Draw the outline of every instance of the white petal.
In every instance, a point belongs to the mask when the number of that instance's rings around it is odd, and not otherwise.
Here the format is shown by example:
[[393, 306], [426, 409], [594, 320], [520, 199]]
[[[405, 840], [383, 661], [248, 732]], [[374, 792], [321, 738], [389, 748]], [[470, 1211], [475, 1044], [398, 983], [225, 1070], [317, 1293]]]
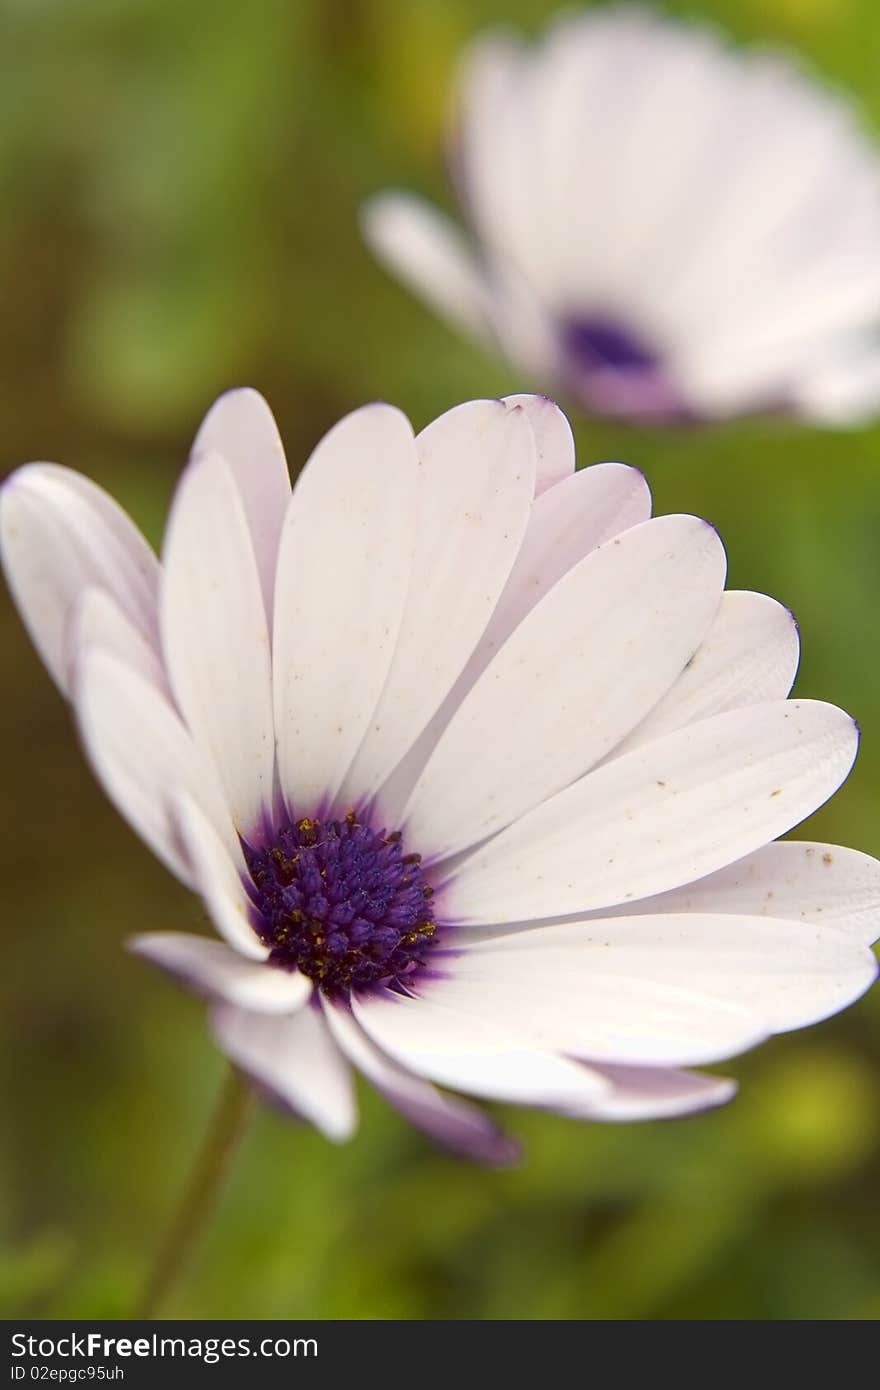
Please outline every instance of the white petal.
[[880, 353], [867, 345], [859, 353], [846, 353], [841, 360], [828, 362], [822, 367], [807, 372], [796, 382], [791, 394], [796, 408], [805, 415], [826, 425], [847, 427], [860, 424], [877, 414], [880, 403]]
[[189, 862], [194, 887], [200, 894], [216, 929], [236, 951], [252, 960], [265, 961], [269, 952], [258, 937], [250, 919], [251, 904], [244, 887], [242, 873], [246, 873], [240, 858], [233, 860], [217, 831], [192, 797], [182, 791], [171, 797], [172, 812], [179, 838]]
[[607, 1122], [635, 1122], [688, 1115], [724, 1104], [736, 1094], [737, 1084], [729, 1079], [705, 1074], [660, 1067], [634, 1067], [606, 1065], [598, 1068], [614, 1087], [609, 1094], [593, 1103], [591, 1118]]
[[791, 700], [733, 711], [696, 723], [611, 761], [533, 811], [454, 869], [444, 890], [443, 910], [448, 921], [479, 924], [554, 916], [622, 904], [690, 882], [733, 862], [787, 831], [824, 802], [848, 775], [857, 751], [858, 731], [846, 713], [822, 702]]
[[283, 531], [277, 581], [274, 650], [276, 725], [281, 786], [290, 806], [305, 814], [313, 813], [335, 798], [372, 716], [386, 680], [401, 625], [416, 545], [417, 457], [411, 426], [399, 410], [377, 403], [358, 410], [338, 423], [316, 448], [297, 483]]
[[796, 381], [801, 372], [809, 374], [818, 354], [836, 342], [863, 334], [875, 319], [880, 305], [880, 272], [874, 251], [866, 267], [854, 270], [844, 265], [822, 279], [814, 275], [786, 286], [783, 296], [766, 296], [761, 306], [761, 322], [749, 325], [748, 331], [730, 332], [726, 345], [719, 335], [711, 344], [691, 341], [680, 365], [688, 379], [688, 387], [717, 411], [748, 408], [763, 399], [785, 399], [789, 383]]
[[[478, 985], [486, 979], [499, 998], [507, 986], [514, 1010], [517, 998], [530, 1001], [531, 1018], [544, 1018], [551, 1038], [554, 1010], [558, 1011], [562, 1031], [572, 1025], [563, 1022], [564, 1009], [580, 1001], [588, 1040], [573, 1047], [564, 1030], [554, 1045], [590, 1057], [609, 1056], [594, 1051], [588, 1035], [596, 1020], [590, 1003], [594, 992], [608, 996], [603, 1011], [617, 1018], [622, 1032], [646, 1025], [633, 1015], [632, 985], [678, 989], [752, 1014], [764, 1032], [778, 1032], [814, 1024], [854, 1002], [869, 986], [877, 974], [877, 962], [868, 947], [841, 929], [776, 918], [693, 912], [662, 915], [631, 915], [543, 925], [473, 946], [456, 959], [453, 973]], [[685, 1065], [716, 1058], [687, 1053], [667, 1060]], [[651, 1053], [640, 1060], [658, 1060]]]
[[[663, 229], [664, 196], [670, 183], [675, 187], [679, 161], [686, 160], [691, 129], [675, 129], [678, 106], [695, 99], [686, 63], [655, 105], [645, 98], [665, 74], [661, 41], [674, 26], [656, 22], [652, 14], [623, 6], [564, 18], [550, 27], [546, 40], [536, 52], [517, 96], [532, 135], [531, 164], [534, 170], [533, 210], [547, 254], [542, 278], [549, 292], [575, 312], [604, 304], [620, 305], [626, 319], [631, 299], [626, 292], [637, 277], [639, 259], [652, 250]], [[632, 169], [633, 145], [648, 107], [648, 147], [636, 142], [639, 164]], [[665, 182], [654, 163], [662, 160]]]
[[108, 590], [96, 588], [86, 588], [71, 610], [66, 636], [67, 666], [70, 674], [69, 683], [74, 684], [75, 667], [81, 653], [93, 648], [99, 648], [114, 655], [137, 671], [159, 690], [168, 693], [167, 678], [156, 644], [149, 641], [126, 615], [118, 602]]
[[27, 629], [42, 658], [64, 693], [70, 693], [65, 631], [73, 606], [87, 587], [106, 588], [144, 639], [155, 645], [158, 564], [154, 553], [122, 509], [100, 488], [81, 475], [56, 465], [32, 463], [14, 473], [0, 492], [0, 533], [4, 571]]
[[229, 1005], [218, 1005], [211, 1012], [211, 1025], [217, 1043], [230, 1059], [275, 1103], [312, 1123], [329, 1139], [339, 1143], [350, 1138], [356, 1129], [357, 1115], [350, 1067], [331, 1036], [320, 1008], [307, 1007], [286, 1016], [272, 1016], [242, 1010]]
[[476, 256], [459, 228], [443, 215], [421, 199], [406, 193], [388, 192], [372, 197], [362, 210], [362, 229], [367, 242], [380, 261], [443, 316], [477, 336], [490, 339], [488, 328], [488, 290]]
[[247, 960], [225, 943], [202, 937], [174, 932], [157, 932], [135, 936], [128, 941], [129, 949], [177, 978], [196, 994], [260, 1013], [277, 1014], [291, 1013], [303, 1007], [312, 995], [312, 982], [299, 973], [290, 973], [266, 964]]
[[376, 1045], [405, 1067], [440, 1084], [475, 1095], [516, 1103], [578, 1110], [606, 1092], [608, 1084], [588, 1068], [558, 1056], [536, 1044], [532, 1030], [520, 1030], [518, 1018], [507, 1024], [482, 1015], [480, 1000], [469, 995], [465, 1007], [447, 1006], [447, 982], [431, 981], [427, 993], [413, 999], [388, 991], [352, 999], [353, 1015]]
[[[745, 58], [708, 40], [699, 30], [666, 27], [680, 53], [676, 64], [670, 67], [671, 43], [653, 66], [665, 85], [645, 85], [641, 124], [635, 132], [641, 151], [634, 168], [654, 169], [653, 180], [643, 187], [659, 228], [639, 257], [642, 273], [631, 275], [633, 287], [666, 311], [673, 326], [692, 325], [692, 335], [711, 350], [712, 341], [723, 342], [728, 323], [752, 321], [758, 326], [787, 318], [767, 307], [779, 287], [790, 283], [810, 245], [848, 260], [852, 227], [864, 234], [871, 222], [848, 207], [845, 219], [840, 212], [853, 192], [850, 180], [835, 189], [836, 173], [855, 143], [839, 118], [843, 107], [776, 57], [757, 54]], [[628, 197], [640, 196], [634, 179]], [[630, 254], [636, 249], [632, 232], [628, 238]], [[710, 327], [700, 334], [701, 319]]]
[[467, 48], [458, 81], [457, 114], [461, 139], [456, 153], [468, 210], [479, 234], [500, 260], [509, 261], [521, 272], [533, 272], [537, 279], [542, 273], [542, 245], [530, 179], [524, 176], [523, 152], [529, 149], [528, 115], [517, 95], [525, 55], [517, 41], [505, 34], [491, 34], [480, 38]]
[[651, 517], [651, 496], [645, 477], [635, 468], [612, 462], [587, 467], [555, 485], [534, 502], [526, 535], [507, 584], [466, 673], [475, 676], [530, 611], [559, 580], [592, 550]]
[[858, 851], [840, 846], [794, 841], [780, 841], [768, 845], [726, 867], [694, 882], [616, 910], [624, 914], [693, 912], [730, 913], [788, 918], [807, 924], [834, 926], [868, 946], [880, 936], [880, 861]]
[[635, 469], [616, 463], [602, 463], [582, 470], [549, 487], [532, 505], [526, 534], [507, 583], [486, 628], [461, 675], [395, 777], [395, 793], [400, 787], [400, 803], [406, 799], [406, 788], [412, 788], [446, 727], [465, 697], [507, 638], [550, 589], [594, 548], [650, 517], [651, 497], [644, 476]]
[[643, 523], [599, 547], [568, 573], [525, 618], [474, 686], [449, 724], [415, 789], [403, 816], [408, 840], [434, 859], [450, 854], [487, 837], [565, 787], [607, 754], [661, 698], [694, 654], [717, 610], [724, 584], [725, 556], [715, 529], [691, 516], [667, 516]]
[[521, 375], [533, 380], [549, 380], [559, 366], [559, 339], [558, 324], [551, 309], [536, 292], [534, 284], [508, 265], [496, 262], [492, 267], [492, 319], [495, 336]]
[[494, 1166], [507, 1166], [518, 1157], [518, 1146], [506, 1136], [486, 1113], [464, 1102], [444, 1095], [431, 1085], [398, 1066], [373, 1044], [345, 1006], [331, 1004], [324, 998], [323, 1005], [328, 1024], [338, 1044], [349, 1060], [402, 1115], [440, 1144], [465, 1157]]
[[614, 752], [615, 757], [691, 723], [733, 709], [787, 697], [795, 679], [799, 657], [798, 627], [791, 612], [766, 595], [744, 591], [727, 591], [723, 596], [715, 621], [684, 671], [662, 700]]
[[[644, 101], [662, 67], [655, 40], [677, 29], [627, 7], [612, 7], [597, 14], [575, 15], [552, 26], [544, 43], [526, 56], [498, 39], [478, 40], [466, 54], [463, 88], [461, 141], [467, 194], [477, 225], [499, 257], [513, 261], [555, 308], [576, 311], [620, 301], [629, 309], [625, 290], [662, 228], [662, 195], [671, 181], [682, 199], [676, 181], [677, 166], [693, 136], [693, 118], [667, 138], [667, 126], [694, 97], [685, 87], [694, 55], [676, 73], [656, 108]], [[637, 143], [638, 162], [633, 169], [633, 128], [647, 103], [648, 148]], [[646, 204], [643, 190], [660, 186], [659, 216], [653, 217], [656, 195]], [[712, 86], [701, 75], [697, 96]], [[706, 143], [703, 129], [697, 131], [702, 149]]]
[[109, 653], [96, 649], [83, 654], [78, 664], [74, 701], [81, 735], [93, 769], [119, 811], [168, 868], [190, 886], [194, 883], [191, 865], [180, 844], [170, 803], [176, 789], [186, 790], [195, 799], [220, 834], [230, 854], [240, 859], [240, 848], [214, 774], [168, 702], [144, 677]]
[[616, 1063], [672, 1067], [710, 1064], [731, 1057], [765, 1040], [771, 1030], [755, 1010], [667, 979], [613, 973], [611, 961], [606, 970], [592, 969], [595, 956], [576, 949], [545, 948], [515, 949], [521, 938], [557, 929], [541, 927], [463, 950], [457, 958], [446, 957], [447, 975], [431, 983], [430, 1002], [477, 1019], [488, 1034], [511, 1027], [543, 1054], [563, 1053], [592, 1063]]
[[193, 455], [217, 452], [227, 459], [241, 497], [254, 548], [268, 618], [271, 622], [277, 559], [281, 530], [291, 490], [284, 450], [272, 412], [263, 397], [251, 388], [240, 388], [227, 392], [218, 399], [205, 417], [195, 441]]
[[237, 829], [246, 837], [255, 833], [272, 801], [274, 754], [269, 638], [255, 557], [242, 502], [228, 463], [216, 453], [195, 457], [183, 474], [176, 493], [165, 538], [160, 606], [163, 646], [171, 684], [190, 731], [216, 766]]
[[505, 405], [519, 405], [526, 413], [534, 435], [536, 455], [536, 474], [535, 493], [536, 497], [574, 473], [576, 461], [574, 437], [568, 419], [555, 402], [542, 395], [524, 393], [511, 395], [503, 398]]
[[351, 802], [369, 796], [395, 767], [439, 707], [478, 642], [512, 568], [527, 525], [535, 478], [535, 442], [525, 411], [496, 401], [473, 401], [447, 412], [418, 435], [419, 475], [418, 518], [413, 579], [388, 680], [346, 784], [346, 793]]

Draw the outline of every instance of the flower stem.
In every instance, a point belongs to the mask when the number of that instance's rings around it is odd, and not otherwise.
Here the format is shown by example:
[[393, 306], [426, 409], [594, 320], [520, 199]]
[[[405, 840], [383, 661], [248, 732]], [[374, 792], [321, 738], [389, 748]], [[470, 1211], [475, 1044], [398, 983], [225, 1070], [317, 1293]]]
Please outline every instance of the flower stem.
[[233, 1158], [247, 1126], [253, 1094], [246, 1080], [233, 1067], [227, 1077], [191, 1174], [159, 1250], [135, 1313], [135, 1317], [150, 1318], [155, 1317], [191, 1256], [215, 1209]]

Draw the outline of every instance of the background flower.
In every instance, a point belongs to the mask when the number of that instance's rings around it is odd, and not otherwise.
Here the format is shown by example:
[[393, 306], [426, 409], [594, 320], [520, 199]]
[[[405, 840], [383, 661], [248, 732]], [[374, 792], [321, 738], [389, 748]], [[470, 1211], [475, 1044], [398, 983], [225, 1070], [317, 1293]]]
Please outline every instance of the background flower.
[[[170, 497], [203, 404], [227, 384], [250, 379], [273, 401], [291, 460], [303, 459], [331, 424], [364, 399], [389, 398], [420, 422], [475, 394], [501, 395], [535, 385], [454, 333], [378, 271], [357, 230], [358, 207], [373, 190], [402, 183], [440, 201], [448, 189], [438, 161], [450, 79], [463, 42], [501, 21], [537, 34], [559, 5], [541, 0], [358, 0], [358, 4], [149, 0], [111, 7], [98, 0], [10, 0], [1, 17], [15, 51], [0, 97], [11, 118], [0, 123], [3, 456], [9, 469], [41, 449], [104, 484], [158, 544]], [[335, 1149], [261, 1106], [213, 1233], [172, 1311], [192, 1316], [865, 1317], [879, 1311], [880, 997], [875, 989], [844, 1015], [807, 1032], [784, 1035], [724, 1069], [742, 1083], [736, 1104], [698, 1119], [629, 1127], [579, 1125], [547, 1114], [501, 1110], [528, 1148], [528, 1163], [506, 1173], [486, 1172], [435, 1153], [363, 1085], [358, 1143]], [[127, 828], [95, 783], [72, 734], [68, 715], [8, 600], [0, 596], [0, 642], [4, 658], [3, 797], [4, 934], [0, 1060], [8, 1118], [0, 1144], [0, 1300], [10, 1316], [124, 1314], [216, 1096], [223, 1066], [190, 997], [161, 983], [121, 946], [130, 933], [207, 929], [198, 905]], [[880, 591], [880, 429], [866, 426], [843, 437], [747, 419], [706, 431], [643, 432], [605, 422], [575, 422], [581, 463], [618, 458], [650, 470], [655, 511], [703, 514], [723, 526], [732, 585], [773, 593], [792, 607], [808, 635], [795, 694], [811, 691], [858, 713], [863, 730], [857, 774], [798, 834], [880, 852], [880, 649], [870, 634], [871, 596]], [[825, 78], [853, 93], [871, 125], [880, 119], [874, 52], [878, 21], [874, 0], [714, 0], [697, 8], [741, 39], [793, 44]], [[293, 1176], [311, 1200], [286, 1199]]]
[[589, 412], [652, 420], [719, 418], [751, 411], [786, 411], [837, 424], [874, 412], [880, 402], [880, 157], [844, 99], [828, 92], [781, 52], [740, 53], [713, 30], [680, 24], [645, 7], [626, 4], [562, 15], [533, 47], [507, 32], [488, 34], [465, 51], [458, 76], [450, 157], [470, 237], [421, 200], [398, 192], [378, 195], [365, 208], [366, 237], [381, 259], [458, 326], [499, 347], [527, 373], [576, 399]]

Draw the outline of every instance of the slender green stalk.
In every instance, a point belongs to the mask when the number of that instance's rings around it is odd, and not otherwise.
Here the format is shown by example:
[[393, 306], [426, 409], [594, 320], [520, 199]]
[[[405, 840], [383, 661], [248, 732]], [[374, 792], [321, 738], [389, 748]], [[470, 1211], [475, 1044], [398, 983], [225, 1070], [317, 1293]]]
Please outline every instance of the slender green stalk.
[[224, 1182], [247, 1126], [253, 1095], [245, 1079], [235, 1069], [231, 1069], [225, 1083], [191, 1174], [159, 1250], [135, 1313], [136, 1318], [154, 1318], [186, 1266], [217, 1205]]

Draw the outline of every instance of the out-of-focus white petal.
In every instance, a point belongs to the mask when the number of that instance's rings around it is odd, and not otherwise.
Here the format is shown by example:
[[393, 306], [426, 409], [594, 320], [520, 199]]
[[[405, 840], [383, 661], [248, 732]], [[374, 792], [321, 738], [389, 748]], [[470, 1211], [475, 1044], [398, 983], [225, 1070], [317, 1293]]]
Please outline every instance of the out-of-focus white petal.
[[407, 835], [433, 858], [441, 858], [486, 838], [581, 776], [619, 742], [661, 698], [694, 654], [718, 608], [725, 577], [725, 555], [715, 530], [692, 516], [659, 517], [604, 543], [559, 581], [523, 621], [488, 666], [453, 717], [421, 777], [403, 816]]
[[609, 1084], [588, 1068], [558, 1056], [536, 1042], [533, 1029], [519, 1029], [517, 1018], [500, 1024], [496, 1017], [484, 1014], [481, 1004], [459, 1008], [455, 996], [449, 1006], [446, 982], [431, 982], [431, 993], [412, 998], [388, 991], [352, 998], [353, 1015], [376, 1045], [405, 1067], [444, 1086], [482, 1097], [521, 1104], [555, 1107], [576, 1111], [607, 1092]]
[[[713, 33], [680, 25], [646, 9], [617, 6], [563, 17], [549, 27], [545, 40], [533, 53], [527, 101], [534, 135], [533, 162], [542, 193], [537, 202], [549, 251], [547, 272], [556, 301], [577, 312], [613, 303], [626, 322], [636, 305], [651, 310], [655, 291], [663, 291], [684, 255], [690, 260], [700, 256], [700, 226], [706, 215], [707, 183], [713, 171], [707, 157], [706, 127], [715, 134], [723, 126], [732, 88], [722, 47]], [[702, 114], [705, 126], [694, 122], [694, 111]]]
[[78, 473], [54, 464], [30, 464], [16, 471], [0, 492], [0, 538], [4, 571], [26, 627], [45, 664], [64, 693], [69, 694], [69, 667], [66, 633], [70, 615], [86, 588], [106, 589], [141, 636], [150, 646], [155, 646], [158, 563], [150, 547], [122, 509], [103, 490]]
[[465, 924], [522, 921], [615, 906], [686, 884], [747, 855], [793, 827], [825, 801], [848, 775], [858, 748], [858, 731], [852, 719], [836, 707], [815, 701], [789, 700], [732, 711], [681, 729], [607, 763], [528, 814], [452, 869], [442, 899], [448, 920]]
[[136, 936], [128, 941], [129, 949], [178, 979], [196, 994], [260, 1013], [278, 1014], [291, 1013], [306, 1005], [312, 993], [312, 983], [304, 975], [283, 971], [267, 964], [245, 959], [225, 943], [197, 936], [172, 932], [156, 932]]
[[397, 1065], [371, 1041], [346, 1006], [331, 1003], [325, 998], [323, 1004], [329, 1026], [338, 1044], [349, 1060], [403, 1116], [441, 1145], [466, 1158], [493, 1166], [508, 1166], [518, 1158], [518, 1146], [504, 1134], [490, 1117], [478, 1108], [444, 1095], [430, 1084]]
[[496, 339], [502, 343], [511, 361], [515, 363], [520, 374], [531, 380], [551, 380], [559, 359], [559, 326], [552, 312], [537, 293], [529, 280], [510, 267], [497, 264], [493, 266], [492, 322]]
[[310, 1006], [282, 1016], [256, 1013], [221, 1003], [211, 1011], [212, 1030], [219, 1046], [236, 1066], [248, 1075], [259, 1090], [285, 1110], [314, 1124], [326, 1138], [338, 1143], [350, 1139], [357, 1126], [357, 1114], [350, 1067], [331, 1036], [321, 1009]]
[[476, 257], [459, 228], [422, 199], [406, 193], [388, 192], [371, 198], [362, 210], [362, 226], [365, 237], [375, 254], [411, 288], [426, 299], [433, 309], [475, 335], [488, 338], [488, 290]]
[[[522, 154], [528, 147], [528, 137], [522, 105], [516, 100], [517, 80], [526, 54], [517, 40], [505, 33], [483, 36], [467, 49], [458, 81], [456, 169], [470, 217], [488, 249], [520, 270], [532, 267], [540, 262], [540, 243], [535, 239], [529, 180], [523, 176]], [[517, 136], [519, 140], [519, 156], [517, 160]]]
[[825, 283], [809, 279], [805, 285], [786, 286], [784, 298], [777, 304], [765, 302], [762, 307], [768, 320], [730, 334], [726, 341], [719, 336], [710, 343], [691, 342], [679, 360], [680, 370], [698, 407], [712, 414], [732, 413], [777, 406], [785, 409], [798, 401], [798, 381], [803, 374], [810, 378], [818, 352], [848, 339], [876, 321], [880, 310], [880, 268], [874, 263], [857, 272], [848, 267]]
[[614, 751], [614, 758], [691, 723], [734, 709], [786, 697], [791, 690], [797, 670], [800, 646], [797, 625], [790, 611], [766, 595], [744, 591], [725, 591], [715, 620], [680, 677], [654, 709]]
[[290, 495], [290, 484], [284, 450], [272, 412], [263, 397], [252, 388], [238, 388], [224, 393], [214, 404], [204, 419], [195, 441], [193, 455], [218, 452], [226, 459], [241, 497], [255, 553], [268, 618], [271, 623], [277, 558], [281, 529]]
[[282, 536], [277, 581], [274, 641], [275, 718], [280, 778], [288, 805], [308, 815], [333, 802], [375, 713], [398, 643], [417, 543], [417, 454], [411, 426], [398, 409], [376, 403], [354, 412], [334, 427], [315, 449], [295, 488]]
[[77, 667], [74, 701], [81, 736], [94, 770], [117, 809], [169, 869], [191, 887], [193, 883], [192, 867], [181, 845], [172, 813], [172, 799], [176, 790], [185, 790], [193, 797], [219, 833], [230, 855], [241, 863], [240, 847], [214, 772], [166, 699], [141, 674], [108, 652], [97, 649], [83, 653]]
[[[526, 529], [535, 483], [535, 444], [526, 412], [498, 401], [473, 401], [451, 410], [428, 426], [418, 437], [418, 515], [413, 576], [388, 678], [343, 791], [352, 803], [369, 796], [390, 773], [437, 710], [479, 640], [510, 573]], [[382, 808], [392, 821], [395, 812], [386, 804]]]
[[216, 767], [238, 831], [246, 837], [255, 833], [272, 804], [274, 752], [269, 636], [254, 552], [242, 503], [228, 463], [217, 453], [196, 456], [182, 475], [174, 500], [164, 543], [160, 609], [163, 648], [172, 688], [193, 736]]
[[791, 388], [791, 398], [797, 410], [812, 419], [827, 425], [843, 427], [857, 425], [875, 415], [880, 407], [880, 352], [873, 345], [858, 353], [848, 353], [821, 368], [805, 373]]

